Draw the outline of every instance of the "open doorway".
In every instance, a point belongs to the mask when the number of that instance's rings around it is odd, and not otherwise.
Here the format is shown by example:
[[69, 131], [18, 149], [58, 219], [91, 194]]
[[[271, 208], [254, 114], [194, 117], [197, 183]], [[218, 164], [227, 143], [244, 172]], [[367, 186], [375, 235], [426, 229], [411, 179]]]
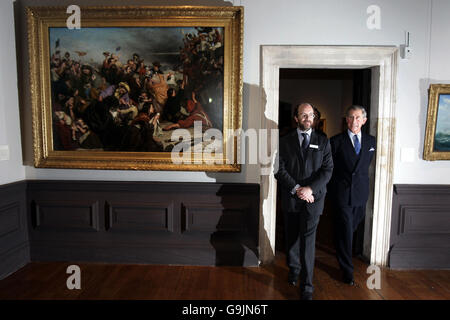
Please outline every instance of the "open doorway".
[[[292, 117], [295, 106], [302, 102], [309, 102], [320, 111], [320, 119], [315, 120], [316, 130], [322, 131], [329, 138], [347, 129], [344, 114], [347, 107], [351, 105], [363, 105], [370, 115], [371, 89], [371, 68], [353, 69], [315, 69], [281, 68], [279, 74], [279, 96], [278, 125], [280, 138], [296, 128], [296, 124]], [[316, 245], [319, 248], [334, 255], [334, 247], [333, 238], [334, 234], [333, 219], [334, 213], [333, 206], [326, 197], [324, 210], [318, 227]], [[276, 251], [285, 253], [283, 216], [282, 212], [277, 212], [276, 225]], [[363, 220], [354, 235], [353, 252], [355, 256], [363, 256], [365, 222]], [[369, 120], [362, 129], [367, 133], [370, 126]], [[278, 205], [276, 211], [280, 210]]]
[[[369, 180], [375, 181], [370, 191], [366, 209], [366, 220], [364, 236], [364, 255], [370, 258], [370, 264], [384, 266], [388, 265], [390, 242], [392, 202], [395, 135], [395, 104], [398, 61], [398, 48], [393, 46], [331, 46], [261, 45], [261, 111], [261, 129], [278, 130], [279, 80], [279, 70], [283, 68], [314, 69], [371, 69], [371, 90], [370, 133], [377, 137], [377, 146], [375, 158], [375, 165], [369, 169]], [[275, 260], [277, 189], [277, 184], [273, 173], [268, 175], [260, 175], [260, 210], [259, 251], [261, 263], [269, 263]], [[275, 170], [276, 149], [270, 149], [272, 156], [271, 170]], [[268, 168], [260, 166], [261, 170]]]

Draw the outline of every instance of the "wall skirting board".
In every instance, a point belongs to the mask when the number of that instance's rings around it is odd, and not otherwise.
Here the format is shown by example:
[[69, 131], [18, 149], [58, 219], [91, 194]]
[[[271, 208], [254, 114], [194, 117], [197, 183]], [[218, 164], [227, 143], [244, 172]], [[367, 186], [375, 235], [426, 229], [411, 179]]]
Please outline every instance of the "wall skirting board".
[[394, 185], [390, 251], [389, 260], [389, 267], [395, 269], [450, 269], [450, 185]]

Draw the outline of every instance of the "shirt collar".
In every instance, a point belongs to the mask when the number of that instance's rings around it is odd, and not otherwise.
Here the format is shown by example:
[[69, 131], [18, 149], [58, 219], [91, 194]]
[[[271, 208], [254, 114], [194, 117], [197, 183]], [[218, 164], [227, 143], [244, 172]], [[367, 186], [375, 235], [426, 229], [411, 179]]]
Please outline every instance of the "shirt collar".
[[309, 129], [305, 131], [303, 131], [298, 128], [297, 127], [297, 132], [299, 136], [303, 133], [309, 134], [307, 135], [310, 136], [312, 132], [312, 128]]
[[[348, 134], [351, 140], [353, 141], [353, 137], [355, 134], [348, 129], [347, 130]], [[358, 136], [358, 140], [361, 141], [361, 131], [357, 134], [356, 135]]]

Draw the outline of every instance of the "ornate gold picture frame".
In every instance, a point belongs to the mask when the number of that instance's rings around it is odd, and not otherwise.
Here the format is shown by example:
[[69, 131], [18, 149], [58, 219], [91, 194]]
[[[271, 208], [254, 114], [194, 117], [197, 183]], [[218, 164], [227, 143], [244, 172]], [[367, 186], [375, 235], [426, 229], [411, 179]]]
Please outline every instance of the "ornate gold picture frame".
[[242, 105], [243, 7], [161, 7], [142, 6], [138, 7], [80, 7], [80, 29], [69, 29], [67, 7], [27, 7], [29, 55], [35, 167], [50, 168], [217, 171], [239, 172], [237, 139], [227, 134], [241, 129]]
[[426, 133], [424, 145], [424, 160], [450, 160], [450, 84], [431, 84], [429, 91], [429, 99], [426, 129]]

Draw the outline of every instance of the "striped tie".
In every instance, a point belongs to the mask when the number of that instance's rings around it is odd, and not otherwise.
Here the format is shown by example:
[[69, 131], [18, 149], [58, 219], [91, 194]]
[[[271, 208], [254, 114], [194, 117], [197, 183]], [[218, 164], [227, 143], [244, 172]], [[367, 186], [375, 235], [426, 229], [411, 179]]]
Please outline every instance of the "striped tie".
[[307, 148], [309, 143], [308, 140], [308, 134], [304, 133], [302, 133], [303, 140], [302, 143], [302, 147], [305, 151]]

